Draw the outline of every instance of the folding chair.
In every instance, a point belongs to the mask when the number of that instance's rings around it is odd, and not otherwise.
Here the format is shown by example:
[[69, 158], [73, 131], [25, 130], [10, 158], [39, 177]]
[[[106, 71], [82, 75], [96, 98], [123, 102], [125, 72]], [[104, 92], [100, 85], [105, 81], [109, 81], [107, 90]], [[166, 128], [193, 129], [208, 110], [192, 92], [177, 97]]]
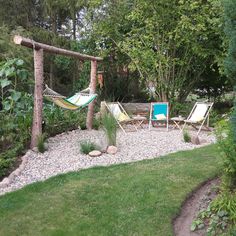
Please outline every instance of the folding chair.
[[153, 127], [155, 122], [159, 123], [164, 122], [166, 123], [167, 132], [168, 130], [168, 126], [169, 126], [168, 122], [169, 118], [169, 109], [168, 102], [154, 102], [156, 103], [151, 103], [150, 115], [149, 124], [149, 130], [150, 130], [152, 125]]
[[[187, 124], [191, 124], [196, 130], [198, 129], [198, 130], [197, 135], [199, 134], [205, 122], [207, 121], [207, 125], [206, 127], [209, 131], [209, 114], [213, 105], [213, 103], [196, 102], [189, 115], [187, 119], [183, 121], [185, 122], [182, 129], [183, 131], [186, 125]], [[199, 128], [198, 127], [197, 129], [197, 125], [200, 125]]]
[[104, 103], [108, 110], [113, 116], [116, 119], [117, 123], [124, 133], [126, 133], [125, 129], [125, 125], [129, 123], [130, 124], [131, 124], [134, 129], [134, 131], [137, 131], [137, 127], [135, 126], [135, 122], [138, 120], [140, 120], [140, 122], [143, 118], [145, 119], [147, 118], [142, 117], [139, 119], [137, 117], [134, 119], [130, 118], [126, 111], [125, 110], [119, 102], [115, 102], [109, 103], [104, 102]]

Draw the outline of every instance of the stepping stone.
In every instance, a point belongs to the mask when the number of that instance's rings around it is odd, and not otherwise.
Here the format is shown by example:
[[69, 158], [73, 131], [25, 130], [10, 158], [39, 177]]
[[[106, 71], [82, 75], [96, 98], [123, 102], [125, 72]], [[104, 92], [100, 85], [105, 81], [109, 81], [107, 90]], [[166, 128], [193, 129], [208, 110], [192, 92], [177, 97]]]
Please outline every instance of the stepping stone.
[[108, 146], [107, 151], [108, 154], [112, 154], [112, 155], [116, 154], [118, 150], [116, 146]]
[[92, 157], [97, 157], [102, 155], [102, 152], [97, 150], [94, 150], [90, 152], [89, 153], [88, 155]]

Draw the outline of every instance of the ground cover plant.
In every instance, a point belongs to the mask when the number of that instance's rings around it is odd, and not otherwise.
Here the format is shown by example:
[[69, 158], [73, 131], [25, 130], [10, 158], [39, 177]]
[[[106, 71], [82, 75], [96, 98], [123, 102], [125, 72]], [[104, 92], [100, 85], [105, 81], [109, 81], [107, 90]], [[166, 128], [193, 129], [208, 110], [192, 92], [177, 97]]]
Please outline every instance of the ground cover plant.
[[161, 158], [133, 163], [106, 167], [99, 167], [81, 171], [77, 173], [71, 173], [54, 177], [44, 182], [36, 183], [26, 187], [23, 189], [0, 197], [0, 235], [79, 235], [99, 235], [152, 235], [165, 236], [172, 235], [172, 218], [179, 212], [181, 205], [187, 194], [203, 181], [219, 174], [221, 168], [221, 164], [216, 145], [212, 145], [190, 151], [178, 152]]

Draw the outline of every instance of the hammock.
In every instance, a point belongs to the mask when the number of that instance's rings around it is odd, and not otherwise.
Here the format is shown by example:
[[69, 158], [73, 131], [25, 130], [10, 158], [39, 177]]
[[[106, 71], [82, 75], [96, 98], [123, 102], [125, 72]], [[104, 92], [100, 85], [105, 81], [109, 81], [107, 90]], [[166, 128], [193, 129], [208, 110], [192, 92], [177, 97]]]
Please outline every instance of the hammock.
[[89, 104], [97, 97], [97, 94], [88, 94], [83, 92], [88, 91], [90, 90], [88, 89], [86, 89], [72, 96], [67, 98], [51, 89], [46, 85], [46, 89], [44, 91], [44, 96], [48, 98], [49, 100], [53, 102], [57, 105], [63, 108], [71, 110], [75, 110], [86, 107]]

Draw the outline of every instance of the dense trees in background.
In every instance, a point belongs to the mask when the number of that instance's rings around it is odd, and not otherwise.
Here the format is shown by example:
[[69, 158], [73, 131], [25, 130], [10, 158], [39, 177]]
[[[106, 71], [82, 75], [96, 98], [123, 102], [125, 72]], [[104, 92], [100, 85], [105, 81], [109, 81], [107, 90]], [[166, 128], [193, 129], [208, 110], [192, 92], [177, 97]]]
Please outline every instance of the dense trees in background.
[[[41, 42], [104, 57], [104, 62], [99, 65], [99, 70], [104, 71], [105, 85], [101, 94], [105, 99], [122, 100], [147, 100], [147, 91], [154, 91], [153, 97], [159, 100], [178, 101], [182, 102], [193, 91], [205, 96], [206, 93], [212, 97], [218, 96], [232, 87], [222, 73], [222, 59], [225, 52], [225, 41], [222, 28], [222, 6], [220, 0], [201, 1], [197, 0], [180, 0], [176, 1], [166, 0], [138, 0], [92, 0], [88, 1], [82, 0], [18, 0], [6, 1], [0, 0], [0, 25], [2, 33], [0, 37], [0, 60], [15, 57], [24, 58], [30, 72], [32, 69], [32, 58], [29, 51], [15, 47], [10, 40], [11, 35], [16, 33], [33, 38]], [[82, 62], [62, 57], [46, 56], [45, 63], [45, 74], [46, 82], [53, 88], [65, 94], [72, 92], [86, 85], [89, 75], [88, 66]]]
[[116, 61], [122, 67], [131, 74], [134, 79], [138, 78], [139, 83], [146, 91], [150, 87], [155, 90], [155, 99], [172, 101], [176, 100], [182, 102], [186, 99], [190, 92], [201, 89], [201, 95], [217, 96], [222, 93], [231, 86], [225, 77], [220, 74], [221, 70], [222, 59], [224, 54], [224, 37], [222, 27], [222, 9], [221, 1], [214, 0], [210, 1], [171, 1], [167, 0], [151, 1], [143, 1], [108, 1], [103, 10], [103, 17], [98, 14], [96, 22], [92, 24], [94, 28], [93, 33], [96, 32], [97, 38], [104, 50], [110, 58], [112, 62]]

